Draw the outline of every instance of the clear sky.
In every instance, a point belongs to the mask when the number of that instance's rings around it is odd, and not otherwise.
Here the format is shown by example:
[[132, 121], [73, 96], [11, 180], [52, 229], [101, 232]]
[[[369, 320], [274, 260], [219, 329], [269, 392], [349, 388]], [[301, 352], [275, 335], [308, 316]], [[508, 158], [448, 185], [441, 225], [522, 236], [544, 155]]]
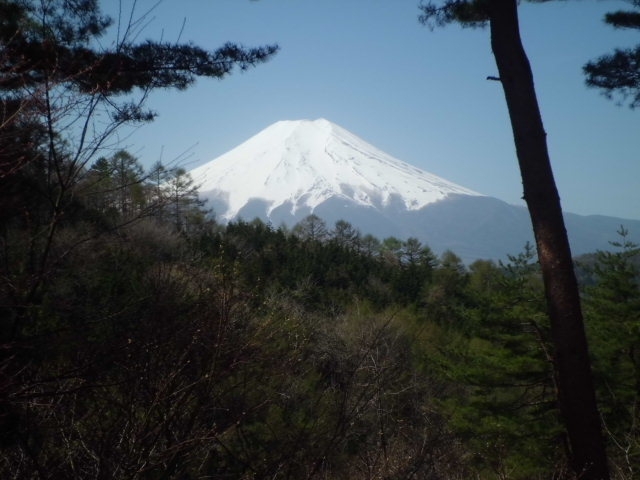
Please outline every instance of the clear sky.
[[[190, 41], [212, 50], [231, 40], [252, 47], [276, 42], [282, 49], [270, 62], [220, 80], [202, 80], [185, 92], [159, 92], [152, 95], [148, 105], [160, 114], [156, 121], [139, 129], [125, 140], [125, 146], [146, 165], [181, 158], [187, 170], [215, 158], [278, 120], [327, 118], [397, 158], [473, 190], [522, 206], [521, 182], [501, 85], [485, 78], [496, 73], [487, 30], [451, 26], [431, 31], [418, 23], [418, 0], [164, 0], [154, 9], [151, 21], [139, 38]], [[640, 43], [638, 32], [615, 30], [601, 22], [604, 12], [628, 6], [622, 2], [583, 1], [521, 4], [520, 16], [523, 41], [532, 65], [555, 174], [564, 210], [581, 214], [598, 214], [640, 219], [640, 111], [618, 106], [597, 91], [585, 88], [581, 67], [587, 61], [614, 49]], [[142, 13], [156, 1], [138, 0], [135, 12]], [[113, 16], [116, 0], [103, 0], [104, 9]]]

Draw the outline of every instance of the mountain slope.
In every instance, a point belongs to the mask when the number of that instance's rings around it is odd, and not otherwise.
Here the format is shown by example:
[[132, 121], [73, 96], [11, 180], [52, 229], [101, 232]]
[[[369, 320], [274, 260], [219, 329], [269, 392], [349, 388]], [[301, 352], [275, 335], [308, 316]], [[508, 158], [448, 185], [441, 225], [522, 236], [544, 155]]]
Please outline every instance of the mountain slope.
[[256, 200], [263, 201], [268, 215], [284, 205], [293, 216], [300, 209], [312, 211], [322, 203], [332, 198], [348, 199], [358, 205], [382, 209], [393, 201], [401, 202], [407, 210], [418, 210], [453, 193], [471, 195], [479, 194], [393, 158], [342, 128], [324, 119], [314, 121], [281, 121], [270, 126], [234, 149], [191, 172], [192, 177], [201, 185], [200, 190], [205, 197], [218, 197], [216, 213], [223, 220], [234, 219], [249, 202]]
[[[527, 210], [475, 192], [395, 159], [340, 127], [324, 119], [313, 121], [281, 121], [270, 126], [231, 151], [190, 172], [217, 218], [224, 222], [239, 218], [250, 220], [256, 217], [277, 226], [281, 224], [292, 226], [313, 212], [325, 220], [330, 228], [338, 220], [347, 220], [364, 234], [370, 233], [381, 239], [390, 236], [401, 238], [416, 237], [439, 254], [449, 248], [467, 262], [480, 258], [503, 259], [508, 255], [521, 252], [526, 242], [534, 243]], [[574, 255], [609, 248], [609, 240], [616, 240], [616, 229], [623, 224], [630, 232], [630, 239], [640, 239], [640, 221], [626, 220], [611, 217], [564, 214]]]

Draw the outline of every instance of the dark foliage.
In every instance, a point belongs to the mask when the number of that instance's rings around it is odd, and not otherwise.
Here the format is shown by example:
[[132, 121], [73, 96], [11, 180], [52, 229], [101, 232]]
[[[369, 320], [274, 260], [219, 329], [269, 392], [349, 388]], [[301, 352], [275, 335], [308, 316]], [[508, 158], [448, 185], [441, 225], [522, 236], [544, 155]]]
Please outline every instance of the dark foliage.
[[557, 410], [565, 426], [569, 463], [574, 475], [587, 480], [604, 480], [609, 478], [607, 457], [592, 377], [590, 356], [585, 331], [580, 296], [560, 201], [551, 165], [544, 127], [535, 89], [532, 70], [521, 39], [518, 15], [518, 2], [514, 0], [444, 0], [435, 7], [431, 4], [422, 8], [423, 14], [419, 19], [425, 24], [444, 25], [455, 22], [463, 26], [489, 24], [490, 41], [507, 107], [522, 180], [523, 194], [530, 216], [542, 275], [550, 325]]
[[[583, 68], [586, 78], [586, 84], [591, 87], [598, 88], [609, 98], [617, 98], [620, 104], [627, 102], [632, 108], [640, 105], [640, 45], [633, 48], [617, 49], [611, 54], [605, 55], [586, 64]], [[626, 10], [609, 13], [605, 17], [605, 22], [616, 28], [625, 28], [640, 29], [640, 12]], [[636, 9], [640, 8], [640, 3], [636, 0], [630, 2]]]
[[628, 101], [631, 107], [637, 107], [640, 103], [640, 47], [633, 49], [616, 49], [614, 53], [600, 58], [596, 61], [590, 62], [584, 66], [584, 71], [586, 75], [586, 82], [588, 86], [601, 89], [608, 98], [614, 98], [616, 95], [620, 97], [621, 101]]
[[441, 27], [455, 22], [467, 27], [482, 27], [487, 25], [489, 18], [487, 7], [487, 0], [445, 0], [447, 1], [437, 3], [421, 1], [420, 6], [422, 13], [419, 18], [420, 22], [432, 28], [436, 26]]
[[[3, 64], [5, 118], [0, 128], [4, 167], [0, 182], [0, 477], [20, 479], [266, 478], [359, 479], [565, 478], [567, 461], [553, 403], [554, 378], [548, 351], [549, 334], [540, 273], [529, 248], [505, 266], [482, 260], [466, 268], [452, 251], [439, 258], [417, 240], [364, 236], [344, 220], [329, 229], [319, 217], [309, 217], [290, 231], [255, 221], [218, 226], [205, 209], [185, 171], [157, 166], [146, 172], [127, 151], [101, 151], [104, 131], [88, 143], [54, 121], [54, 114], [71, 112], [13, 87], [58, 73], [59, 63], [32, 58], [17, 84], [9, 61]], [[624, 241], [622, 254], [598, 254], [586, 292], [598, 385], [617, 474], [630, 479], [638, 469], [637, 440], [637, 272], [631, 258], [636, 248]], [[158, 73], [156, 84], [144, 85], [145, 71], [109, 85], [105, 77], [123, 70], [86, 52], [87, 41], [108, 27], [91, 0], [37, 3], [0, 1], [4, 32], [19, 32], [23, 42], [63, 42], [69, 76], [55, 80], [68, 106], [90, 106], [140, 87], [185, 86], [201, 70], [213, 69], [210, 56], [188, 60], [159, 54], [155, 67], [179, 60], [178, 75]], [[86, 73], [70, 67], [86, 53], [91, 60]], [[141, 65], [138, 53], [130, 65]], [[611, 328], [612, 315], [621, 329]]]

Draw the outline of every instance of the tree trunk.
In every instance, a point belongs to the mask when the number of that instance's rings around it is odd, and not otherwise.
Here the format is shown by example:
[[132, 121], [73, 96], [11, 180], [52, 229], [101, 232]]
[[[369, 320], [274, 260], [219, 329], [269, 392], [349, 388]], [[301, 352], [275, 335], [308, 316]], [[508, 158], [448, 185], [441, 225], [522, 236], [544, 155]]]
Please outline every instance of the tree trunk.
[[492, 50], [495, 57], [509, 112], [523, 185], [524, 197], [529, 209], [543, 277], [551, 325], [551, 332], [554, 349], [554, 366], [558, 390], [558, 406], [567, 433], [571, 468], [580, 480], [604, 480], [609, 478], [606, 455], [600, 420], [597, 408], [578, 288], [559, 198], [551, 168], [544, 130], [535, 91], [531, 68], [520, 39], [516, 0], [490, 0], [489, 5]]

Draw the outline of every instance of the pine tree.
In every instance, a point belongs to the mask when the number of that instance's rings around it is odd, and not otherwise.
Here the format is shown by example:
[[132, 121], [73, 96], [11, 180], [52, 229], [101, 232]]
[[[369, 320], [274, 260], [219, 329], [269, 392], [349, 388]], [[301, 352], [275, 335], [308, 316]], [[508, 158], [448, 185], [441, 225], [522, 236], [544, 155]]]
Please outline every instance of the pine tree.
[[608, 436], [611, 455], [615, 460], [614, 464], [624, 478], [634, 478], [640, 470], [640, 413], [637, 408], [640, 401], [640, 270], [634, 261], [640, 253], [638, 245], [630, 241], [627, 230], [622, 227], [618, 232], [621, 240], [611, 243], [617, 251], [597, 251], [595, 264], [591, 269], [596, 283], [585, 288], [585, 307], [587, 326], [594, 359], [594, 371], [601, 408]]
[[562, 470], [562, 442], [555, 407], [554, 375], [550, 356], [549, 331], [540, 272], [532, 248], [526, 248], [524, 252], [516, 256], [510, 256], [507, 264], [496, 265], [483, 263], [473, 265], [465, 292], [466, 296], [460, 316], [464, 319], [451, 327], [450, 339], [443, 348], [443, 375], [455, 378], [457, 385], [456, 393], [443, 401], [452, 420], [452, 426], [464, 438], [469, 450], [475, 452], [471, 462], [479, 477], [492, 476], [499, 478], [555, 478]]
[[[79, 384], [88, 391], [112, 372], [102, 364], [113, 362], [112, 354], [123, 349], [122, 330], [131, 329], [144, 316], [135, 310], [149, 298], [143, 285], [157, 273], [146, 269], [157, 251], [172, 251], [166, 245], [178, 242], [167, 229], [141, 221], [137, 229], [113, 231], [116, 225], [104, 210], [113, 210], [111, 217], [138, 215], [148, 197], [137, 161], [125, 152], [114, 153], [114, 136], [123, 125], [151, 121], [156, 114], [145, 106], [149, 93], [155, 89], [185, 89], [200, 77], [222, 79], [236, 69], [245, 69], [268, 60], [277, 50], [277, 45], [248, 49], [229, 43], [212, 52], [191, 44], [146, 41], [138, 44], [136, 25], [121, 25], [121, 32], [128, 32], [110, 46], [102, 49], [100, 39], [112, 22], [101, 14], [97, 0], [0, 0], [0, 213], [0, 416], [1, 430], [11, 429], [7, 444], [15, 443], [16, 458], [28, 458], [26, 478], [79, 478], [55, 457], [63, 447], [44, 444], [45, 430], [75, 410], [69, 401]], [[147, 252], [135, 251], [135, 242], [126, 245], [127, 234], [144, 238], [151, 230], [156, 236]], [[86, 197], [101, 190], [97, 210]], [[80, 401], [79, 408], [86, 409], [90, 407]], [[101, 157], [94, 169], [89, 167]]]
[[551, 166], [546, 137], [533, 80], [533, 74], [520, 37], [517, 0], [444, 0], [437, 5], [430, 3], [422, 6], [422, 23], [442, 25], [454, 22], [474, 26], [489, 25], [492, 48], [508, 110], [521, 174], [525, 200], [529, 211], [545, 288], [551, 327], [558, 396], [558, 407], [567, 430], [571, 468], [575, 475], [585, 480], [605, 480], [609, 478], [606, 454], [596, 401], [578, 286], [559, 196]]
[[[634, 48], [617, 49], [611, 54], [605, 55], [594, 61], [588, 62], [583, 68], [586, 78], [586, 84], [591, 87], [598, 88], [609, 98], [618, 97], [621, 103], [628, 100], [631, 107], [640, 107], [640, 44]], [[606, 14], [604, 21], [615, 28], [640, 30], [640, 0], [629, 0], [635, 10], [621, 10]]]
[[[99, 49], [97, 41], [109, 28], [112, 21], [101, 14], [97, 0], [68, 1], [64, 0], [1, 0], [0, 6], [0, 157], [0, 203], [11, 207], [2, 211], [3, 227], [20, 229], [30, 249], [24, 253], [28, 260], [19, 261], [30, 277], [29, 284], [12, 293], [29, 303], [41, 287], [46, 276], [58, 261], [53, 255], [58, 231], [63, 223], [72, 221], [77, 201], [77, 186], [83, 183], [89, 167], [102, 153], [110, 151], [109, 141], [123, 124], [150, 121], [156, 115], [144, 106], [150, 91], [161, 88], [185, 89], [199, 77], [223, 78], [236, 68], [245, 69], [268, 60], [278, 49], [275, 45], [246, 50], [234, 44], [227, 44], [214, 51], [208, 51], [194, 45], [146, 41], [135, 44], [135, 27], [122, 25], [121, 32], [127, 32], [112, 47]], [[132, 192], [133, 184], [121, 191], [119, 210], [128, 209], [130, 201], [123, 197]], [[9, 239], [2, 243], [3, 255], [18, 251]], [[24, 208], [37, 200], [38, 208]], [[120, 185], [125, 185], [126, 179], [120, 179]]]

